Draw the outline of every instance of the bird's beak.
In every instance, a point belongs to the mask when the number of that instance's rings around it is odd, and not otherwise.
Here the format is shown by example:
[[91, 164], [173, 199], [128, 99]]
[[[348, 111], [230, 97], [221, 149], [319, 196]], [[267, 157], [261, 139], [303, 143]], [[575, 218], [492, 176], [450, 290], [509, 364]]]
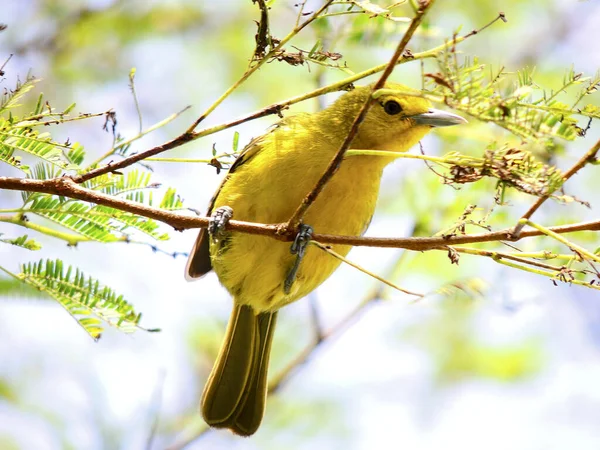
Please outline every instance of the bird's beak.
[[431, 109], [427, 112], [409, 117], [414, 120], [417, 125], [426, 125], [434, 127], [440, 127], [456, 125], [468, 122], [461, 116], [441, 110]]

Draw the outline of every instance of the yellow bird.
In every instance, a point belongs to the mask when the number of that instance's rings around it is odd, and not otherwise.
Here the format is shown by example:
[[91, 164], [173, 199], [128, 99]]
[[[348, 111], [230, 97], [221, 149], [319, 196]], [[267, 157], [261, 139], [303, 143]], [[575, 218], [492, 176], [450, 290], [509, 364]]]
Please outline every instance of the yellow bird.
[[[372, 86], [363, 86], [344, 94], [328, 108], [314, 114], [300, 114], [284, 119], [266, 134], [251, 141], [234, 163], [209, 205], [208, 213], [212, 215], [211, 233], [201, 230], [189, 258], [186, 270], [188, 279], [200, 277], [214, 269], [221, 283], [232, 294], [234, 304], [224, 341], [203, 393], [201, 409], [205, 421], [212, 427], [227, 428], [239, 435], [248, 436], [256, 432], [264, 414], [267, 391], [267, 368], [277, 313], [280, 308], [305, 296], [327, 279], [340, 264], [339, 260], [313, 246], [308, 247], [301, 260], [290, 251], [290, 244], [267, 237], [236, 232], [223, 233], [221, 229], [233, 212], [236, 220], [270, 224], [286, 222], [320, 178], [344, 140], [355, 118], [371, 93]], [[318, 233], [358, 236], [366, 231], [375, 209], [383, 168], [394, 159], [378, 156], [349, 156], [344, 159], [339, 169], [307, 211], [303, 221]], [[395, 91], [377, 98], [359, 128], [350, 148], [406, 152], [434, 127], [456, 125], [466, 121], [459, 116], [432, 108], [426, 99], [402, 94], [415, 91], [399, 84], [387, 83], [385, 88]], [[336, 245], [332, 248], [341, 255], [347, 255], [351, 246]]]

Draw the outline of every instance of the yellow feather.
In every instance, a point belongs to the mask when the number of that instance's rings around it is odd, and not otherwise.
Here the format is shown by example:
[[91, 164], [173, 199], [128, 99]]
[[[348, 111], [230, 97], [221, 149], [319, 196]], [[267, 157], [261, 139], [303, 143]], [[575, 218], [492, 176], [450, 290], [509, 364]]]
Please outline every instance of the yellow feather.
[[[233, 320], [244, 317], [243, 326], [230, 325], [225, 344], [204, 392], [203, 415], [211, 426], [226, 427], [241, 435], [252, 434], [258, 427], [262, 418], [266, 393], [266, 371], [275, 315], [278, 309], [305, 296], [328, 278], [339, 265], [340, 261], [312, 246], [308, 247], [290, 291], [284, 293], [284, 282], [296, 259], [290, 252], [290, 244], [262, 236], [231, 232], [227, 237], [217, 242], [211, 239], [210, 248], [211, 263], [222, 284], [232, 294], [235, 304]], [[271, 224], [286, 222], [315, 185], [342, 144], [356, 116], [372, 91], [370, 86], [356, 89], [343, 95], [330, 107], [318, 113], [298, 115], [285, 120], [265, 135], [251, 142], [235, 164], [214, 199], [212, 210], [224, 206], [231, 207], [237, 220]], [[345, 158], [337, 172], [308, 210], [303, 220], [318, 233], [359, 236], [365, 232], [375, 209], [383, 167], [392, 160], [375, 156], [351, 156]], [[421, 98], [403, 95], [409, 88], [389, 82], [385, 88], [397, 91], [379, 97], [366, 116], [351, 146], [355, 149], [406, 151], [415, 144], [431, 129], [421, 116], [431, 110], [429, 102]], [[351, 247], [338, 245], [333, 250], [345, 256]], [[222, 387], [223, 379], [239, 385]], [[392, 111], [388, 102], [397, 103]], [[193, 253], [203, 247], [197, 243]], [[190, 276], [196, 274], [188, 266]], [[199, 242], [207, 236], [200, 234]], [[190, 263], [198, 256], [193, 254]]]

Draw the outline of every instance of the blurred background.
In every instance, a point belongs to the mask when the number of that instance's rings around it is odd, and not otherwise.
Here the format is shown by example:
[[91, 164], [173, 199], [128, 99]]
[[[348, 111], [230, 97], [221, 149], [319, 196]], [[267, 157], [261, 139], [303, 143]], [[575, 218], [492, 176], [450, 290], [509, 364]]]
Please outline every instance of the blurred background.
[[[224, 431], [205, 431], [197, 406], [230, 312], [230, 299], [213, 274], [191, 284], [182, 278], [186, 258], [169, 254], [190, 251], [197, 231], [176, 232], [153, 253], [151, 246], [83, 243], [74, 248], [38, 235], [44, 246], [38, 253], [0, 245], [0, 264], [16, 272], [20, 263], [57, 256], [114, 288], [143, 313], [142, 326], [162, 328], [162, 332], [127, 335], [109, 328], [98, 343], [92, 341], [55, 301], [9, 293], [0, 297], [0, 449], [160, 449], [169, 448], [302, 449], [306, 448], [515, 449], [600, 449], [600, 296], [595, 290], [559, 283], [464, 254], [455, 266], [443, 252], [407, 253], [392, 249], [356, 248], [349, 258], [406, 288], [431, 294], [418, 302], [345, 265], [313, 295], [282, 310], [272, 355], [271, 376], [292, 368], [281, 387], [270, 396], [263, 425], [255, 436], [243, 440]], [[0, 87], [10, 89], [29, 72], [42, 79], [30, 101], [34, 102], [40, 90], [57, 110], [76, 102], [75, 112], [117, 111], [117, 132], [125, 137], [137, 134], [138, 118], [127, 80], [131, 68], [136, 67], [136, 88], [145, 128], [190, 105], [181, 117], [134, 144], [139, 152], [179, 135], [245, 71], [253, 51], [259, 9], [249, 1], [151, 0], [3, 0], [0, 21], [9, 27], [0, 34], [0, 62], [12, 54]], [[560, 87], [568, 68], [592, 76], [600, 67], [599, 1], [551, 0], [452, 0], [438, 3], [409, 46], [414, 53], [441, 44], [460, 28], [462, 35], [488, 22], [503, 10], [509, 23], [498, 23], [461, 45], [459, 50], [508, 71], [535, 66], [536, 81], [549, 89]], [[494, 183], [484, 181], [455, 189], [446, 185], [421, 162], [400, 160], [386, 171], [377, 212], [368, 236], [431, 235], [452, 226], [470, 203], [478, 205], [474, 218], [481, 218], [493, 207]], [[308, 51], [318, 38], [356, 73], [387, 61], [405, 29], [405, 24], [355, 15], [316, 24], [290, 43]], [[307, 64], [294, 67], [275, 61], [263, 67], [213, 113], [204, 125], [215, 125], [345, 77], [343, 71]], [[156, 182], [175, 187], [187, 206], [203, 211], [223, 176], [206, 164], [155, 163], [151, 164]], [[567, 184], [567, 192], [591, 203], [591, 210], [577, 204], [547, 203], [534, 219], [546, 225], [598, 218], [600, 180], [596, 166], [587, 168]], [[454, 150], [480, 156], [489, 141], [519, 142], [499, 128], [471, 120], [470, 125], [437, 131], [422, 141], [427, 155]], [[111, 149], [113, 135], [102, 130], [102, 118], [53, 129], [58, 139], [82, 142], [91, 158]], [[219, 153], [231, 150], [233, 129], [197, 141], [161, 156], [209, 158], [214, 144]], [[512, 225], [534, 199], [511, 193], [506, 206], [496, 206], [488, 221], [496, 230]], [[271, 32], [279, 38], [288, 33], [297, 17], [296, 0], [271, 1]], [[570, 143], [550, 159], [560, 167], [570, 167], [600, 136], [598, 125], [593, 123], [585, 138]], [[399, 66], [391, 79], [420, 88], [421, 63]], [[268, 117], [237, 127], [243, 146], [277, 119]], [[565, 250], [547, 239], [517, 243], [521, 250]], [[332, 95], [293, 106], [291, 111], [313, 111], [336, 98]], [[336, 332], [312, 351], [316, 315], [323, 330]], [[19, 193], [0, 192], [2, 209], [18, 203]], [[590, 233], [572, 239], [594, 250], [599, 238]], [[293, 363], [304, 351], [311, 355], [302, 365]], [[402, 4], [394, 14], [409, 15], [411, 8]], [[1, 175], [20, 176], [3, 164]], [[321, 3], [308, 1], [307, 12]], [[20, 231], [5, 224], [2, 232]]]

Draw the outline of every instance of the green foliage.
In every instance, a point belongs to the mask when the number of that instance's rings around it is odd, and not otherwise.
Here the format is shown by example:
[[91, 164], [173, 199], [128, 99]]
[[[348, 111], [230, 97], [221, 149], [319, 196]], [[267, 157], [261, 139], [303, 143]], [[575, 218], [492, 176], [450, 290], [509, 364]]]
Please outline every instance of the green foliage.
[[[77, 120], [83, 120], [105, 114], [82, 114], [76, 117], [68, 116], [74, 105], [58, 113], [40, 96], [32, 112], [21, 117], [12, 113], [35, 85], [36, 79], [28, 77], [25, 83], [18, 83], [13, 91], [5, 91], [0, 102], [0, 164], [6, 164], [19, 169], [30, 179], [48, 180], [63, 176], [65, 170], [81, 173], [96, 166], [101, 160], [87, 167], [84, 164], [86, 153], [79, 143], [57, 143], [48, 132], [39, 133], [38, 126], [54, 126]], [[54, 195], [22, 191], [22, 205], [15, 208], [0, 210], [0, 222], [21, 226], [50, 237], [65, 240], [70, 246], [86, 240], [105, 243], [130, 242], [136, 233], [161, 241], [169, 238], [156, 221], [112, 208]], [[23, 288], [19, 289], [13, 281], [0, 287], [0, 292], [17, 296], [31, 296], [27, 286], [42, 290], [58, 301], [94, 339], [100, 338], [103, 321], [126, 332], [138, 330], [139, 314], [109, 287], [102, 287], [92, 278], [86, 278], [80, 270], [69, 268], [64, 274], [62, 262], [57, 260], [25, 265], [15, 278]], [[183, 205], [175, 190], [169, 187], [156, 201], [152, 193], [161, 187], [159, 183], [152, 182], [150, 170], [132, 169], [124, 173], [111, 173], [92, 179], [82, 185], [87, 188], [108, 195], [147, 205], [170, 210], [182, 209]], [[42, 244], [26, 235], [15, 238], [0, 238], [0, 244], [9, 244], [31, 250], [39, 250]], [[21, 163], [22, 153], [41, 161], [31, 167]], [[56, 224], [59, 229], [35, 222], [34, 218], [41, 218]], [[158, 124], [154, 129], [166, 124], [177, 114]], [[141, 130], [139, 135], [129, 139], [129, 143], [144, 134]], [[107, 121], [114, 117], [112, 113], [107, 112]], [[105, 157], [117, 152], [116, 146]], [[12, 275], [8, 270], [0, 267], [5, 272]]]
[[[529, 144], [546, 148], [556, 148], [558, 140], [572, 140], [585, 134], [586, 129], [575, 117], [600, 118], [600, 108], [584, 101], [599, 88], [600, 74], [588, 79], [572, 70], [567, 72], [561, 85], [553, 91], [541, 88], [531, 68], [508, 74], [503, 68], [495, 71], [475, 58], [457, 56], [456, 45], [449, 45], [447, 51], [436, 52], [438, 73], [425, 73], [423, 81], [432, 90], [424, 95], [485, 122], [495, 123]], [[110, 5], [93, 11], [83, 10], [72, 17], [59, 17], [65, 24], [56, 35], [50, 36], [55, 66], [62, 73], [75, 78], [85, 78], [103, 72], [113, 78], [120, 63], [118, 49], [150, 36], [166, 35], [192, 29], [202, 22], [204, 12], [196, 6], [149, 5], [144, 8], [132, 8], [126, 5]], [[106, 116], [107, 126], [117, 126], [114, 111], [70, 117], [74, 104], [58, 113], [40, 96], [32, 113], [19, 117], [14, 114], [14, 109], [35, 84], [34, 78], [28, 78], [13, 91], [6, 91], [0, 103], [0, 163], [23, 169], [28, 178], [45, 180], [63, 176], [65, 171], [81, 173], [100, 166], [104, 160], [129, 156], [133, 150], [132, 142], [168, 123], [168, 119], [145, 131], [139, 130], [137, 135], [126, 139], [115, 132], [113, 148], [96, 160], [86, 165], [85, 150], [79, 143], [56, 143], [48, 133], [39, 131], [40, 126], [57, 125], [94, 116]], [[0, 220], [35, 230], [73, 245], [85, 240], [104, 243], [129, 242], [138, 235], [160, 241], [168, 238], [155, 221], [104, 206], [96, 206], [77, 200], [37, 193], [23, 193], [23, 203], [16, 208], [0, 211]], [[265, 57], [267, 62], [282, 61], [292, 66], [302, 65], [306, 60], [320, 65], [316, 79], [323, 83], [323, 70], [330, 69], [348, 71], [347, 67], [332, 63], [342, 57], [334, 51], [342, 38], [346, 44], [357, 41], [386, 48], [406, 29], [407, 16], [413, 16], [417, 2], [401, 2], [385, 7], [375, 2], [351, 0], [334, 2], [309, 28], [314, 28], [315, 34], [307, 39], [307, 51], [289, 52], [284, 49]], [[563, 184], [562, 173], [552, 166], [537, 160], [525, 145], [501, 144], [487, 140], [478, 150], [482, 157], [467, 157], [454, 151], [444, 157], [448, 173], [442, 176], [444, 182], [456, 185], [491, 178], [497, 182], [496, 201], [501, 204], [506, 186], [537, 197], [552, 195]], [[155, 198], [159, 184], [152, 181], [148, 167], [138, 166], [123, 173], [109, 173], [83, 183], [83, 187], [104, 194], [168, 210], [184, 208], [174, 189], [167, 189], [159, 200]], [[240, 26], [222, 38], [235, 41], [227, 52], [216, 49], [223, 60], [255, 39], [240, 40]], [[448, 226], [448, 215], [435, 217], [416, 190], [415, 199], [431, 222], [422, 225], [428, 229], [438, 220], [441, 228]], [[210, 164], [219, 169], [228, 165], [231, 153], [218, 154], [214, 148]], [[22, 236], [4, 242], [32, 249], [39, 243]], [[425, 21], [416, 36], [432, 36], [440, 32]], [[487, 226], [488, 215], [481, 223], [476, 223], [462, 215], [460, 225]], [[298, 22], [311, 14], [298, 4]], [[65, 232], [34, 223], [39, 217]], [[449, 211], [464, 210], [465, 205], [454, 200]], [[30, 166], [21, 164], [24, 155], [40, 163]], [[130, 87], [134, 93], [134, 74], [128, 61]], [[270, 50], [280, 42], [268, 32]], [[234, 153], [238, 151], [239, 136], [235, 133], [232, 145]], [[562, 195], [555, 197], [568, 201], [575, 198]], [[278, 21], [270, 20], [271, 27], [281, 26]], [[493, 183], [480, 183], [489, 191]], [[239, 65], [240, 58], [233, 54], [232, 58]], [[138, 113], [140, 106], [133, 93]], [[243, 59], [243, 66], [247, 70], [247, 59]], [[99, 52], [88, 52], [100, 46]], [[562, 98], [571, 95], [571, 102]], [[263, 14], [270, 15], [274, 8]]]
[[[497, 142], [492, 142], [487, 147], [482, 158], [468, 157], [455, 152], [444, 156], [444, 160], [450, 164], [448, 175], [444, 177], [444, 182], [460, 184], [475, 182], [485, 177], [497, 179], [499, 188], [511, 187], [525, 193], [540, 197], [551, 195], [562, 186], [564, 181], [561, 171], [554, 166], [550, 166], [536, 160], [532, 153], [521, 149], [504, 145], [499, 148]], [[568, 196], [554, 197], [566, 200]]]
[[133, 308], [121, 295], [117, 295], [114, 290], [106, 286], [102, 286], [98, 280], [88, 277], [82, 272], [69, 266], [65, 272], [62, 260], [41, 260], [36, 263], [22, 264], [21, 271], [16, 277], [25, 283], [37, 289], [46, 293], [59, 302], [89, 335], [96, 340], [100, 338], [103, 331], [103, 322], [126, 333], [131, 333], [138, 329], [141, 314], [135, 312]]
[[20, 104], [19, 101], [33, 88], [38, 80], [33, 77], [28, 76], [25, 82], [17, 82], [15, 89], [11, 90], [4, 90], [0, 98], [0, 114], [4, 115], [7, 112], [11, 109], [21, 105]]
[[28, 237], [28, 235], [24, 235], [17, 238], [3, 238], [0, 232], [0, 242], [13, 245], [24, 248], [30, 250], [37, 250], [41, 249], [41, 244], [37, 241]]
[[[495, 123], [525, 140], [549, 140], [557, 138], [572, 140], [585, 134], [585, 130], [578, 126], [578, 121], [572, 116], [579, 115], [590, 118], [600, 118], [600, 109], [592, 104], [579, 105], [582, 100], [600, 87], [600, 72], [594, 77], [586, 77], [569, 69], [563, 80], [562, 86], [553, 91], [541, 88], [534, 80], [534, 70], [524, 69], [515, 73], [506, 73], [503, 68], [495, 72], [491, 67], [479, 62], [478, 58], [464, 58], [462, 65], [452, 48], [438, 57], [439, 74], [424, 74], [434, 92], [441, 95], [439, 100], [482, 121]], [[570, 106], [557, 100], [559, 94], [571, 91], [574, 87], [583, 85], [576, 94], [576, 100]]]
[[[21, 124], [14, 125], [4, 119], [0, 119], [0, 153], [2, 159], [6, 162], [12, 161], [19, 162], [14, 156], [14, 150], [19, 150], [23, 152], [31, 154], [59, 167], [64, 170], [76, 170], [77, 166], [69, 162], [65, 157], [61, 148], [65, 146], [52, 141], [49, 133], [39, 133], [37, 130], [22, 126]], [[18, 164], [11, 164], [27, 173], [29, 167]]]
[[36, 289], [24, 283], [17, 278], [12, 276], [10, 277], [0, 277], [0, 298], [40, 298], [39, 291]]
[[18, 82], [15, 90], [5, 91], [0, 102], [0, 163], [6, 163], [30, 175], [30, 167], [22, 163], [20, 152], [29, 154], [63, 170], [77, 170], [83, 156], [83, 147], [79, 144], [59, 143], [53, 140], [49, 133], [37, 130], [37, 126], [64, 122], [72, 106], [61, 112], [54, 112], [50, 105], [40, 96], [34, 110], [28, 115], [21, 117], [14, 115], [12, 110], [20, 106], [20, 102], [33, 87], [38, 80], [29, 76], [24, 83]]
[[[156, 206], [151, 191], [162, 187], [159, 183], [151, 182], [151, 172], [133, 169], [123, 175], [110, 173], [99, 176], [81, 184], [86, 188], [98, 191], [110, 196], [123, 196], [128, 200], [133, 201], [151, 206]], [[173, 210], [183, 208], [183, 204], [173, 189], [169, 188], [160, 202], [161, 208]], [[150, 191], [148, 195], [143, 195], [146, 190]]]

